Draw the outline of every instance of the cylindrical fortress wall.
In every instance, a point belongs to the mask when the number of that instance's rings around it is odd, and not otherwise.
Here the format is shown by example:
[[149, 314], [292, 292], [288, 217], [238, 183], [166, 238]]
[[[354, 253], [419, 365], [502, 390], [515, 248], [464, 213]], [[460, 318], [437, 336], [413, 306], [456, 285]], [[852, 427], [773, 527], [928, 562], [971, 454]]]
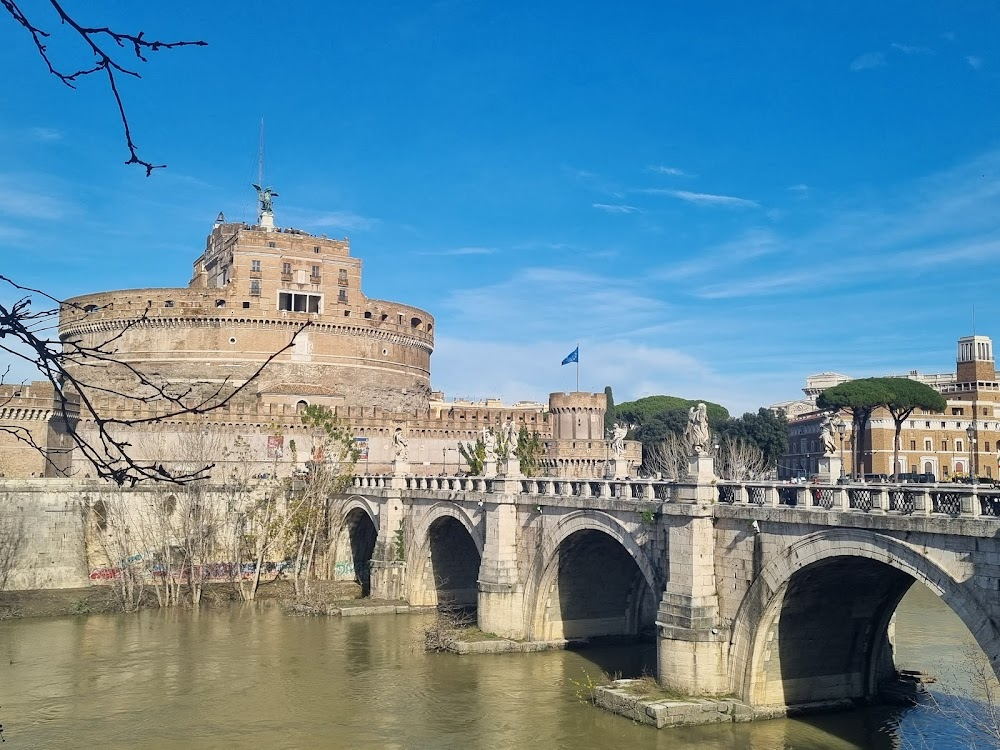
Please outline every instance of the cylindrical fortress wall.
[[603, 440], [605, 436], [605, 417], [607, 400], [604, 393], [595, 394], [580, 392], [551, 393], [549, 397], [549, 410], [552, 416], [553, 436], [554, 440]]
[[[433, 347], [433, 318], [425, 311], [404, 305], [359, 297], [355, 305], [335, 305], [330, 312], [312, 313], [245, 308], [223, 289], [174, 288], [105, 292], [68, 299], [61, 310], [60, 338], [88, 347], [105, 347], [123, 365], [109, 364], [102, 373], [91, 368], [76, 373], [93, 381], [97, 372], [105, 385], [127, 393], [134, 377], [127, 368], [132, 367], [153, 378], [177, 384], [197, 384], [203, 390], [224, 382], [239, 384], [252, 376], [270, 356], [281, 351], [243, 398], [281, 386], [309, 385], [344, 398], [342, 402], [402, 411], [427, 408], [430, 385], [430, 357]], [[296, 333], [293, 345], [283, 351]]]

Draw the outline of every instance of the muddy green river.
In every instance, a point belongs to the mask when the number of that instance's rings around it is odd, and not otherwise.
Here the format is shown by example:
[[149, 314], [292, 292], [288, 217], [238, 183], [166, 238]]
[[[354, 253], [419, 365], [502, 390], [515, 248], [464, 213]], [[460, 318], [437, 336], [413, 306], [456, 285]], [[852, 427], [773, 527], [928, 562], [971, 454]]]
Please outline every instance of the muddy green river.
[[[422, 633], [426, 615], [310, 618], [286, 616], [277, 608], [237, 607], [199, 611], [150, 611], [128, 616], [90, 616], [0, 622], [0, 719], [7, 748], [408, 748], [483, 750], [514, 748], [742, 749], [871, 748], [968, 748], [969, 736], [940, 710], [879, 708], [799, 720], [785, 720], [656, 731], [581, 703], [572, 681], [605, 671], [635, 674], [654, 661], [653, 646], [619, 646], [575, 652], [463, 657], [423, 652]], [[936, 673], [941, 694], [969, 693], [972, 687], [959, 670], [970, 634], [931, 592], [916, 585], [899, 607], [896, 626], [897, 664]], [[961, 698], [959, 704], [977, 713], [978, 705]]]

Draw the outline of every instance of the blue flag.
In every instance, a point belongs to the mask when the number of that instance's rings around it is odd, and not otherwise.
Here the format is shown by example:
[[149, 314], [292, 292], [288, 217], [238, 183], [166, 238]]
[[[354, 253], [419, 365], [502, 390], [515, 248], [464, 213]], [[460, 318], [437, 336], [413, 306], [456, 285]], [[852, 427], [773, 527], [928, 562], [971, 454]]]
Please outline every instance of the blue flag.
[[579, 361], [579, 346], [568, 355], [562, 360], [561, 365], [565, 365], [571, 363]]

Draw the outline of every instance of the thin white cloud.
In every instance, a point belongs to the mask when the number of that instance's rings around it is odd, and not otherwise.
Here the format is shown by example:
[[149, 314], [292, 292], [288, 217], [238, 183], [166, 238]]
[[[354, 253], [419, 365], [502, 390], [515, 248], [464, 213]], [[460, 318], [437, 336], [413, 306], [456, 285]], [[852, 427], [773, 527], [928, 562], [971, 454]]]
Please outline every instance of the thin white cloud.
[[895, 42], [891, 44], [891, 48], [896, 51], [909, 55], [929, 54], [933, 51], [929, 48], [921, 46], [909, 45]]
[[300, 225], [304, 227], [333, 228], [349, 231], [363, 231], [371, 229], [378, 223], [377, 219], [366, 217], [349, 211], [314, 212], [289, 208], [281, 213], [288, 215], [288, 220], [295, 225]]
[[694, 192], [688, 191], [652, 188], [639, 191], [649, 194], [670, 196], [687, 202], [699, 205], [740, 208], [759, 208], [760, 206], [757, 202], [747, 199], [726, 195]]
[[592, 207], [610, 214], [624, 214], [641, 213], [640, 209], [633, 206], [622, 204], [613, 204], [593, 203]]
[[969, 55], [965, 57], [966, 63], [975, 70], [980, 70], [983, 65], [983, 58], [973, 55]]
[[423, 253], [423, 255], [442, 256], [464, 256], [487, 255], [491, 255], [497, 252], [496, 248], [473, 246], [437, 251], [431, 251]]
[[56, 196], [32, 186], [29, 182], [15, 175], [0, 174], [0, 192], [4, 197], [0, 204], [0, 214], [19, 219], [59, 220], [65, 218], [72, 210], [72, 206]]
[[816, 281], [813, 272], [794, 272], [781, 275], [771, 275], [755, 278], [740, 279], [725, 283], [709, 285], [695, 290], [694, 295], [703, 299], [721, 299], [752, 296], [762, 294], [772, 294], [784, 290], [801, 288]]
[[856, 72], [878, 68], [886, 64], [885, 55], [881, 52], [869, 52], [858, 56], [850, 63], [850, 70]]
[[685, 171], [679, 168], [660, 165], [652, 165], [646, 170], [655, 173], [670, 176], [689, 176]]
[[29, 130], [29, 137], [33, 140], [39, 142], [53, 142], [63, 139], [63, 133], [57, 129], [45, 127], [34, 127]]

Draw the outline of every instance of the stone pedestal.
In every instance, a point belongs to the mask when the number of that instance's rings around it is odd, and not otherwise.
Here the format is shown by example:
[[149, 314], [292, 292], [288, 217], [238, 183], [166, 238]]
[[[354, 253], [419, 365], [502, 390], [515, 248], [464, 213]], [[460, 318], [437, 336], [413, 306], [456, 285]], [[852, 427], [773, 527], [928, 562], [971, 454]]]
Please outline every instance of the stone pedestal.
[[519, 459], [515, 457], [511, 458], [505, 458], [500, 461], [499, 466], [499, 474], [504, 477], [510, 479], [521, 478], [522, 476]]
[[624, 479], [629, 476], [630, 466], [628, 461], [623, 458], [612, 458], [607, 463], [605, 479]]
[[717, 480], [714, 470], [714, 460], [712, 456], [703, 454], [696, 454], [689, 457], [688, 472], [688, 480], [700, 484], [707, 484]]
[[819, 459], [818, 464], [818, 475], [820, 483], [827, 484], [835, 484], [839, 481], [841, 474], [841, 459], [837, 456], [834, 455], [830, 456], [824, 456]]
[[492, 478], [497, 476], [497, 463], [495, 458], [491, 459], [487, 458], [484, 462], [483, 467], [483, 476], [486, 478]]

